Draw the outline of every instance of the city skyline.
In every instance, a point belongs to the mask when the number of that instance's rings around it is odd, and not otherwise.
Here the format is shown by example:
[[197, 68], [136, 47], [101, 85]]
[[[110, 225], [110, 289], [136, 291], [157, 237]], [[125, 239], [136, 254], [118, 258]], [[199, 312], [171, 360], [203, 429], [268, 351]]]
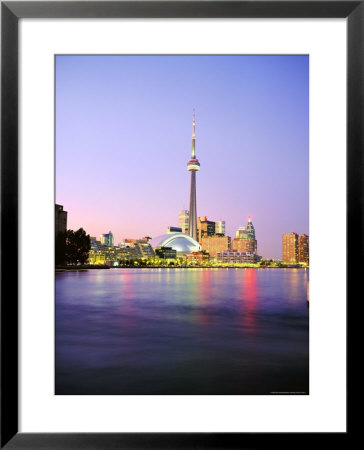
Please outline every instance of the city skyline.
[[226, 222], [226, 235], [234, 237], [237, 229], [245, 224], [248, 216], [253, 217], [261, 256], [277, 259], [281, 258], [281, 235], [293, 231], [309, 234], [308, 225], [308, 56], [56, 56], [56, 202], [63, 205], [69, 213], [69, 229], [83, 227], [88, 234], [97, 236], [111, 230], [117, 243], [124, 238], [139, 238], [146, 235], [153, 237], [164, 233], [167, 226], [178, 226], [178, 212], [188, 208], [189, 197], [185, 158], [191, 153], [191, 110], [196, 107], [198, 154], [204, 163], [197, 187], [197, 217], [207, 216], [209, 220]]

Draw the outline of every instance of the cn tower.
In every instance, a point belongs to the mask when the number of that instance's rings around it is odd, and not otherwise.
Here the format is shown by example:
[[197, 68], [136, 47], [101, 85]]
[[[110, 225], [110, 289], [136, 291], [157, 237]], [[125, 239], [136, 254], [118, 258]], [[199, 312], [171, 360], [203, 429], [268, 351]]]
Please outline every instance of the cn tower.
[[195, 132], [195, 110], [193, 110], [192, 135], [192, 152], [191, 157], [187, 164], [187, 170], [191, 172], [190, 193], [190, 203], [189, 222], [189, 226], [188, 233], [191, 237], [197, 241], [197, 218], [196, 195], [196, 172], [200, 170], [200, 164], [195, 154], [195, 139], [196, 141]]

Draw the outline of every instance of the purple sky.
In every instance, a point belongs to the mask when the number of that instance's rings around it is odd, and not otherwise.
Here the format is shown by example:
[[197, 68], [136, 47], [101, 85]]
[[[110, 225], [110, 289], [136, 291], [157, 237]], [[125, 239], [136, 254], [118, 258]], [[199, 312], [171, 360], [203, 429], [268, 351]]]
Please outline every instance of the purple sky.
[[291, 56], [56, 56], [56, 200], [68, 213], [68, 228], [75, 229], [82, 227], [93, 237], [112, 230], [116, 244], [126, 238], [154, 237], [165, 232], [168, 225], [178, 226], [178, 212], [189, 207], [189, 189], [190, 175], [186, 167], [191, 151], [192, 109], [196, 108], [196, 154], [202, 168], [197, 174], [197, 215], [226, 221], [227, 234], [234, 237], [237, 227], [246, 225], [247, 217], [251, 214], [258, 242], [258, 253], [266, 258], [281, 258], [281, 234], [293, 232], [308, 234], [309, 90], [309, 57], [305, 55]]

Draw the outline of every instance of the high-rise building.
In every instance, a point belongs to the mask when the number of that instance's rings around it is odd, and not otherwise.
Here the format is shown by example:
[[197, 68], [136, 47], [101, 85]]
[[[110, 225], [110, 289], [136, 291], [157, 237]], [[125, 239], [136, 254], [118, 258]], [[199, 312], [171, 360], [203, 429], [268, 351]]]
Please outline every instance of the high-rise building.
[[255, 229], [252, 223], [252, 220], [250, 215], [248, 218], [248, 222], [246, 227], [246, 231], [249, 239], [256, 239], [255, 233]]
[[239, 227], [237, 231], [236, 232], [236, 238], [243, 238], [244, 235], [246, 235], [246, 227], [242, 226], [244, 227]]
[[204, 216], [198, 218], [198, 241], [201, 245], [202, 241], [203, 236], [211, 236], [215, 235], [215, 222], [211, 221], [208, 220], [206, 216]]
[[230, 250], [231, 246], [231, 239], [229, 236], [216, 235], [212, 236], [203, 236], [201, 246], [202, 244], [202, 250], [208, 252], [211, 258], [216, 258], [218, 252], [224, 252]]
[[283, 234], [282, 237], [282, 261], [286, 263], [292, 264], [296, 264], [298, 261], [298, 234], [294, 232], [293, 232], [289, 234]]
[[108, 232], [110, 233], [101, 234], [99, 239], [101, 243], [102, 244], [108, 247], [112, 247], [114, 244], [114, 239], [113, 235], [111, 231]]
[[182, 230], [183, 233], [189, 234], [189, 211], [187, 210], [183, 210], [179, 213], [178, 218], [178, 225]]
[[257, 253], [257, 242], [255, 233], [255, 229], [250, 216], [249, 215], [247, 225], [244, 227], [239, 227], [236, 233], [236, 237], [232, 243], [232, 249], [241, 252], [252, 252]]
[[231, 249], [240, 252], [252, 252], [256, 253], [257, 247], [256, 240], [252, 239], [244, 238], [234, 238], [232, 242]]
[[196, 157], [195, 150], [195, 139], [196, 141], [195, 132], [195, 112], [193, 109], [192, 139], [192, 152], [191, 157], [187, 164], [187, 170], [191, 172], [190, 189], [190, 193], [189, 226], [188, 233], [193, 239], [197, 241], [197, 216], [196, 193], [196, 172], [200, 170], [200, 163]]
[[309, 264], [309, 239], [308, 235], [304, 234], [303, 234], [298, 237], [298, 262], [301, 263]]
[[226, 231], [225, 230], [225, 221], [216, 221], [215, 224], [215, 234], [218, 235], [224, 236]]
[[57, 236], [59, 233], [64, 232], [67, 230], [67, 211], [64, 211], [62, 205], [55, 204], [55, 235]]

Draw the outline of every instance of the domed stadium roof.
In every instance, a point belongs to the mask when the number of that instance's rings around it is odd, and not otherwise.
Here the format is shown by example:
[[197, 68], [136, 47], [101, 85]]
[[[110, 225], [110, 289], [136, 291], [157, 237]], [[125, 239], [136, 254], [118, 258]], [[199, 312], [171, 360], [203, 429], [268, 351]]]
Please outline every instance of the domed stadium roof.
[[184, 253], [196, 252], [201, 251], [201, 245], [190, 236], [180, 232], [166, 234], [155, 237], [149, 243], [153, 248], [160, 247], [170, 247], [177, 251], [177, 252]]

